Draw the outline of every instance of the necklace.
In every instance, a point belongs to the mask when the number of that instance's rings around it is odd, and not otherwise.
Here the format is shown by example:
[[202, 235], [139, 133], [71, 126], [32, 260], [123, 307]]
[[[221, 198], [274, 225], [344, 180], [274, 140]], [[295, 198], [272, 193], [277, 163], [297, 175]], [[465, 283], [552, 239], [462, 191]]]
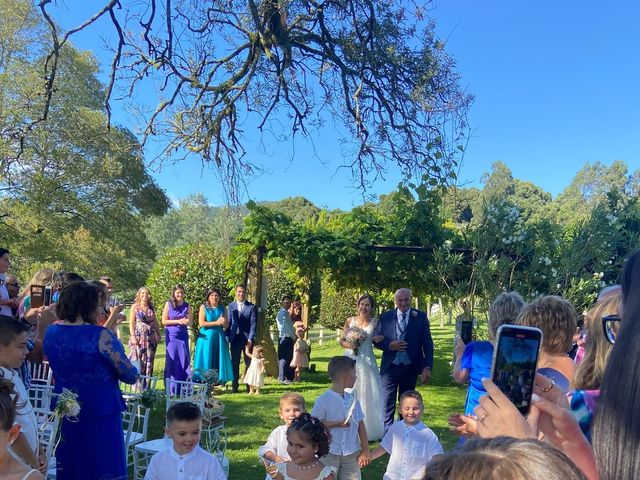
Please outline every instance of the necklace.
[[296, 463], [291, 463], [291, 465], [297, 469], [302, 470], [306, 470], [310, 469], [314, 467], [318, 464], [320, 460], [319, 459], [315, 459], [317, 460], [313, 463], [309, 465], [305, 466], [301, 466], [294, 464]]

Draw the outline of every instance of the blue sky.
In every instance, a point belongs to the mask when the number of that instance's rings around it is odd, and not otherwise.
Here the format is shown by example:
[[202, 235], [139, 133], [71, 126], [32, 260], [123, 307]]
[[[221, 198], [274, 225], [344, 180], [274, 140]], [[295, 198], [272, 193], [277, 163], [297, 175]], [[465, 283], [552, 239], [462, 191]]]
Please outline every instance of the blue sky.
[[[531, 181], [555, 196], [568, 185], [576, 172], [587, 162], [610, 163], [618, 159], [625, 161], [632, 172], [640, 167], [640, 32], [636, 23], [640, 13], [640, 2], [625, 0], [607, 3], [569, 0], [560, 2], [503, 0], [437, 0], [429, 14], [436, 20], [436, 32], [446, 43], [446, 50], [456, 59], [463, 86], [476, 97], [469, 116], [473, 132], [460, 173], [459, 184], [477, 185], [483, 173], [489, 171], [492, 163], [499, 160], [505, 163], [517, 178]], [[362, 203], [362, 194], [352, 185], [346, 171], [336, 169], [341, 163], [337, 131], [328, 125], [313, 136], [313, 146], [300, 137], [294, 142], [279, 142], [265, 134], [249, 153], [267, 168], [266, 174], [250, 179], [243, 200], [275, 200], [290, 196], [304, 196], [320, 206], [347, 209]], [[153, 175], [174, 201], [196, 191], [204, 193], [212, 204], [219, 205], [225, 200], [214, 172], [196, 160], [165, 165]], [[100, 59], [106, 58], [101, 51], [100, 28], [75, 38], [76, 46], [94, 51]], [[374, 193], [385, 193], [395, 188], [399, 178], [396, 171], [390, 171], [386, 180], [375, 184]], [[59, 7], [66, 15], [58, 20], [75, 24], [83, 12], [76, 10], [78, 1]], [[115, 120], [128, 126], [128, 117], [118, 108]]]

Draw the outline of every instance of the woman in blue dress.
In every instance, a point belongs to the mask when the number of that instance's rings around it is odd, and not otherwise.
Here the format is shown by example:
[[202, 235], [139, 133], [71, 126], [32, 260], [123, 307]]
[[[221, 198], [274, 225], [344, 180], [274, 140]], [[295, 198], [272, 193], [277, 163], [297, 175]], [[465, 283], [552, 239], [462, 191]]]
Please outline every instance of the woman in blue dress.
[[526, 303], [517, 292], [507, 292], [499, 294], [490, 306], [488, 318], [489, 336], [489, 341], [474, 341], [466, 344], [459, 338], [455, 349], [456, 359], [453, 371], [453, 378], [459, 384], [469, 382], [467, 397], [465, 405], [465, 415], [472, 415], [480, 397], [487, 393], [482, 384], [482, 378], [490, 378], [490, 373], [493, 353], [497, 330], [501, 325], [513, 323]]
[[200, 306], [198, 319], [200, 328], [196, 344], [193, 379], [201, 382], [203, 372], [210, 369], [218, 370], [218, 383], [223, 384], [233, 380], [233, 375], [228, 342], [223, 329], [228, 328], [228, 321], [224, 314], [224, 306], [220, 305], [220, 291], [215, 288], [208, 290], [204, 304]]
[[57, 480], [110, 479], [127, 479], [127, 471], [121, 414], [126, 407], [117, 381], [134, 384], [139, 374], [125, 354], [123, 346], [112, 332], [95, 324], [101, 312], [97, 287], [85, 282], [73, 282], [62, 288], [56, 307], [56, 314], [62, 321], [52, 325], [47, 329], [44, 342], [44, 350], [53, 372], [55, 393], [61, 393], [64, 388], [77, 393], [80, 412], [75, 419], [62, 418], [61, 438], [55, 453]]

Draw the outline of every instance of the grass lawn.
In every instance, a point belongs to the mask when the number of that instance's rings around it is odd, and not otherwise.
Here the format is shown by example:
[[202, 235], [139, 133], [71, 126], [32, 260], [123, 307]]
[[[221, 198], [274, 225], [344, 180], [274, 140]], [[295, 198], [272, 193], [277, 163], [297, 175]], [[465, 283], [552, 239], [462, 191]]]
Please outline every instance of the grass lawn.
[[[257, 456], [257, 448], [264, 443], [272, 429], [282, 423], [278, 415], [279, 397], [287, 391], [297, 391], [304, 395], [309, 411], [316, 398], [330, 386], [326, 372], [328, 360], [333, 356], [342, 354], [343, 350], [337, 343], [331, 342], [322, 346], [313, 344], [312, 363], [316, 365], [316, 372], [307, 372], [303, 378], [303, 382], [291, 385], [279, 385], [275, 379], [268, 378], [260, 396], [224, 393], [217, 397], [225, 404], [226, 428], [228, 439], [226, 454], [230, 461], [230, 480], [264, 480], [265, 471]], [[467, 388], [455, 385], [451, 378], [449, 362], [452, 358], [453, 326], [441, 327], [431, 325], [435, 348], [435, 363], [431, 385], [418, 387], [425, 400], [425, 412], [423, 420], [438, 436], [445, 450], [452, 449], [458, 438], [448, 432], [447, 418], [450, 413], [462, 410]], [[164, 403], [153, 411], [149, 431], [149, 439], [163, 437], [164, 420]], [[385, 455], [363, 470], [363, 479], [381, 479], [389, 457]], [[155, 373], [160, 379], [163, 375], [164, 357], [164, 345], [160, 345], [156, 356]], [[371, 442], [370, 449], [376, 448], [378, 442]]]

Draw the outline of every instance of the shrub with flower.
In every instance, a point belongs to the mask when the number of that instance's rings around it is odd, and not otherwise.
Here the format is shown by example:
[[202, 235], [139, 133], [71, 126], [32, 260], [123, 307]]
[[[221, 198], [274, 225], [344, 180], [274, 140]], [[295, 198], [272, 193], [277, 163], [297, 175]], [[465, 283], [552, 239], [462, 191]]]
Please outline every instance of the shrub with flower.
[[350, 344], [355, 356], [359, 355], [358, 354], [358, 350], [363, 341], [366, 339], [367, 335], [365, 331], [358, 327], [350, 327], [345, 333], [344, 338], [346, 342]]

